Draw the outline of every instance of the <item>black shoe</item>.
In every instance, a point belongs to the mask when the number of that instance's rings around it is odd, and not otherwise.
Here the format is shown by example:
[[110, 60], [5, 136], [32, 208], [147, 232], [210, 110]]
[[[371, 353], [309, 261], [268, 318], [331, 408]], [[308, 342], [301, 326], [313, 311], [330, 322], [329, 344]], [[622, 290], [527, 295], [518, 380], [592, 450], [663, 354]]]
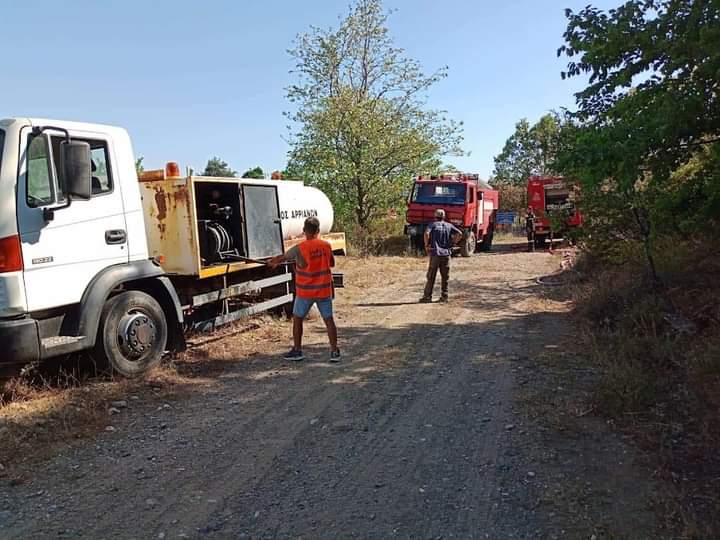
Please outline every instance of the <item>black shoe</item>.
[[289, 352], [285, 354], [283, 358], [286, 360], [299, 361], [301, 361], [305, 359], [305, 357], [302, 351], [302, 350], [297, 349], [293, 348]]
[[429, 297], [422, 297], [419, 301], [419, 303], [431, 303], [432, 301], [433, 300]]
[[332, 363], [339, 363], [341, 359], [341, 356], [340, 349], [335, 350], [337, 351], [331, 351], [329, 361]]
[[448, 296], [441, 296], [439, 300], [440, 303], [448, 303], [449, 301]]

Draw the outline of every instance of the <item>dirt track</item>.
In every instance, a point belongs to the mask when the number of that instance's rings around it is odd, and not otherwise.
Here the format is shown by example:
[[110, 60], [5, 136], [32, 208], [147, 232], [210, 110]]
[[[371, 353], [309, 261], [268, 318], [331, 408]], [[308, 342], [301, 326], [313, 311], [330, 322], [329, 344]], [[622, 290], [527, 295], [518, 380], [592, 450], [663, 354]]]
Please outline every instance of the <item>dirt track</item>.
[[306, 331], [306, 362], [295, 364], [277, 359], [289, 341], [289, 325], [283, 324], [277, 339], [248, 345], [251, 356], [241, 359], [226, 339], [206, 346], [207, 364], [221, 364], [186, 397], [159, 406], [141, 398], [112, 418], [114, 430], [64, 450], [30, 472], [31, 482], [18, 486], [0, 485], [0, 537], [7, 538], [239, 538], [318, 537], [491, 538], [602, 538], [608, 533], [636, 538], [653, 537], [653, 516], [646, 504], [652, 487], [634, 461], [633, 451], [606, 431], [603, 423], [584, 416], [571, 433], [559, 434], [538, 416], [544, 405], [528, 403], [527, 386], [544, 395], [564, 392], [536, 359], [553, 355], [570, 330], [564, 302], [547, 298], [534, 278], [557, 270], [559, 259], [545, 253], [525, 254], [500, 245], [497, 253], [453, 260], [451, 271], [451, 305], [418, 305], [424, 273], [424, 261], [399, 258], [343, 261], [347, 285], [336, 306], [344, 359], [340, 365], [330, 365], [319, 320], [312, 320]]

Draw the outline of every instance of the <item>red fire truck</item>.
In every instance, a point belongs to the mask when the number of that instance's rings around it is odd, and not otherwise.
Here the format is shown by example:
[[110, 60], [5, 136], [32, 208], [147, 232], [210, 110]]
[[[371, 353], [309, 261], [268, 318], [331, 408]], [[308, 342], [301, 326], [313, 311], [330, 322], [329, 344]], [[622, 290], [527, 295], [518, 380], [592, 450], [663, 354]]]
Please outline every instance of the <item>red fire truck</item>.
[[[548, 237], [561, 237], [565, 235], [568, 229], [580, 227], [583, 221], [583, 216], [575, 205], [578, 188], [561, 177], [550, 177], [532, 176], [528, 179], [527, 198], [529, 207], [533, 209], [536, 218], [534, 224], [534, 236], [536, 246], [543, 247]], [[550, 216], [551, 212], [563, 217], [563, 225], [561, 230], [552, 230]]]
[[464, 232], [458, 247], [460, 254], [465, 257], [476, 251], [489, 251], [492, 245], [498, 202], [498, 192], [480, 179], [478, 174], [451, 173], [437, 176], [419, 176], [415, 178], [407, 209], [405, 233], [408, 237], [411, 250], [421, 252], [424, 248], [423, 235], [427, 226], [435, 220], [434, 213], [437, 208], [445, 210], [447, 220]]

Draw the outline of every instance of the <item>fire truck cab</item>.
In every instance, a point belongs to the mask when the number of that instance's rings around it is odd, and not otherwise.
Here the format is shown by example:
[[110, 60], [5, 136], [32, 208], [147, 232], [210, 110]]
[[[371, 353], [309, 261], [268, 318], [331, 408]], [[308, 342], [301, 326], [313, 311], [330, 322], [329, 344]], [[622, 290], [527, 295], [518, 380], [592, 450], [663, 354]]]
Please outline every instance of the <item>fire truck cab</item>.
[[412, 251], [420, 251], [424, 250], [423, 237], [426, 227], [435, 220], [434, 213], [436, 209], [444, 209], [446, 216], [446, 220], [460, 229], [464, 233], [458, 248], [462, 256], [469, 257], [474, 251], [489, 251], [492, 245], [498, 202], [498, 192], [481, 180], [478, 174], [451, 173], [437, 176], [419, 176], [414, 179], [413, 187], [408, 203], [405, 232], [409, 240], [409, 245]]

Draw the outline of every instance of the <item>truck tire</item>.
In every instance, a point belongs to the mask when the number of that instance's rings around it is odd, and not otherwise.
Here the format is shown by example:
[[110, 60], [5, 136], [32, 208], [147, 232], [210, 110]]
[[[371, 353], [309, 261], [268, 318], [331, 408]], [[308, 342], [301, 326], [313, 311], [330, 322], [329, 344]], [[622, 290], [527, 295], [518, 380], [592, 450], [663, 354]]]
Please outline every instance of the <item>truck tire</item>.
[[409, 250], [410, 254], [423, 254], [424, 250], [424, 237], [421, 235], [409, 235]]
[[494, 234], [494, 227], [495, 226], [491, 225], [487, 233], [483, 236], [483, 240], [480, 244], [480, 250], [483, 252], [490, 252], [492, 247], [493, 240]]
[[466, 236], [462, 239], [460, 247], [460, 253], [462, 257], [470, 257], [475, 250], [476, 243], [476, 239], [475, 234], [471, 231], [469, 231]]
[[148, 294], [138, 291], [127, 291], [110, 298], [105, 304], [100, 321], [93, 358], [113, 371], [130, 378], [140, 376], [159, 363], [165, 351], [168, 338], [168, 326], [164, 311], [158, 302]]
[[408, 235], [408, 245], [407, 247], [408, 253], [412, 255], [417, 254], [418, 250], [417, 249], [415, 237], [412, 235]]

